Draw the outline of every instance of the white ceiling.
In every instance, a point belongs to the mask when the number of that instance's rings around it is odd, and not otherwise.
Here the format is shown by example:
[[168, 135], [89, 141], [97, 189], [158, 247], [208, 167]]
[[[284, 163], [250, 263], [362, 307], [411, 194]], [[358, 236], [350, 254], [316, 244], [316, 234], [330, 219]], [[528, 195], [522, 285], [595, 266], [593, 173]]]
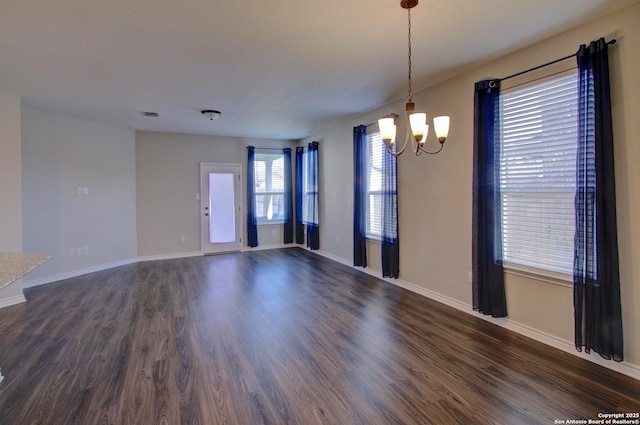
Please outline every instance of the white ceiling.
[[[298, 139], [323, 129], [329, 121], [351, 114], [361, 113], [406, 96], [406, 13], [395, 0], [0, 0], [0, 89], [20, 94], [25, 104], [119, 126], [142, 130], [264, 138]], [[423, 0], [412, 12], [414, 91], [419, 91], [479, 62], [502, 55], [639, 0]], [[217, 109], [223, 112], [220, 119], [211, 123], [200, 114], [201, 109]], [[142, 111], [159, 112], [159, 118], [142, 117]]]

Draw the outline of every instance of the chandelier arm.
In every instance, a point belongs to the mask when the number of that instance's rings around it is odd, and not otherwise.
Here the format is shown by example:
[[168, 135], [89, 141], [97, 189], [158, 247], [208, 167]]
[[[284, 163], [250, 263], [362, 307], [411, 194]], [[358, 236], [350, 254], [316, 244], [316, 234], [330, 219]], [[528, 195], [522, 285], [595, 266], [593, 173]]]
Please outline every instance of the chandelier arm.
[[431, 155], [437, 154], [443, 150], [444, 144], [445, 143], [441, 143], [439, 149], [435, 151], [430, 151], [426, 150], [419, 146], [418, 147], [420, 151]]
[[392, 156], [397, 158], [398, 157], [403, 153], [403, 151], [395, 152], [391, 151], [388, 145], [386, 148], [389, 155], [390, 154]]
[[391, 150], [390, 145], [386, 145], [387, 151], [390, 154], [395, 157], [397, 157], [401, 155], [406, 149], [408, 145], [408, 137], [407, 137], [401, 149], [395, 152]]
[[415, 156], [418, 157], [422, 154], [420, 146], [418, 143], [415, 143], [415, 147], [414, 152]]

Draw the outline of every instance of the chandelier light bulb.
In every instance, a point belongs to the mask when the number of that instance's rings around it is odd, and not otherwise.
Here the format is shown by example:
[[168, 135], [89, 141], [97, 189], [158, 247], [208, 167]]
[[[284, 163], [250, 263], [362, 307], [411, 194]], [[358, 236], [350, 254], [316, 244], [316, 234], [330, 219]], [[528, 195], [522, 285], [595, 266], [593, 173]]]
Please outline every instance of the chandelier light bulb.
[[440, 116], [434, 118], [433, 123], [434, 121], [434, 128], [436, 135], [438, 139], [441, 144], [445, 142], [445, 141], [448, 136], [450, 121], [450, 116]]
[[378, 121], [379, 128], [381, 136], [386, 145], [392, 145], [395, 143], [396, 133], [395, 117], [391, 116], [387, 116], [380, 119]]
[[426, 113], [414, 113], [409, 116], [411, 131], [414, 137], [416, 142], [423, 144], [426, 138], [428, 131], [429, 126], [426, 123]]

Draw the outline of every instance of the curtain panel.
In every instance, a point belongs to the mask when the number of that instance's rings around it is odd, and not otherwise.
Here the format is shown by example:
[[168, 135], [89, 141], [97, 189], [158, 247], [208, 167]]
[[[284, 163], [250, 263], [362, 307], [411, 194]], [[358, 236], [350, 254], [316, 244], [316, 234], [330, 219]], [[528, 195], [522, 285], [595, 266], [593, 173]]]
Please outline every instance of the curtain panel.
[[577, 56], [579, 75], [578, 111], [579, 117], [575, 207], [576, 227], [574, 243], [574, 296], [575, 344], [578, 351], [584, 349], [588, 354], [592, 349], [604, 358], [623, 362], [623, 331], [622, 327], [617, 229], [613, 137], [608, 52], [607, 42], [602, 38], [587, 45], [580, 46]]
[[257, 220], [255, 213], [255, 155], [255, 148], [252, 146], [248, 146], [247, 149], [248, 153], [247, 164], [247, 243], [249, 247], [258, 247]]
[[366, 212], [367, 204], [367, 157], [366, 150], [367, 146], [366, 135], [366, 126], [362, 125], [353, 128], [354, 160], [354, 211], [353, 234], [353, 266], [367, 267], [366, 225], [367, 216]]
[[303, 220], [303, 200], [304, 196], [303, 191], [303, 157], [304, 151], [303, 147], [296, 147], [295, 170], [296, 175], [295, 180], [295, 243], [300, 244], [305, 244], [305, 232]]
[[307, 161], [307, 182], [306, 193], [307, 211], [308, 215], [306, 225], [307, 247], [313, 250], [319, 250], [319, 216], [318, 193], [319, 188], [318, 183], [318, 142], [312, 142], [308, 144]]
[[283, 148], [284, 162], [284, 212], [283, 235], [283, 243], [288, 244], [292, 243], [294, 239], [293, 205], [292, 177], [291, 156], [291, 148]]
[[498, 80], [486, 80], [475, 83], [474, 108], [474, 152], [472, 226], [472, 275], [473, 309], [494, 317], [507, 317], [506, 300], [502, 254], [501, 205], [499, 179], [500, 138], [499, 127], [500, 108], [499, 103], [500, 84]]
[[398, 208], [397, 185], [397, 158], [388, 153], [384, 144], [382, 144], [382, 173], [383, 177], [382, 186], [382, 238], [381, 243], [382, 271], [383, 277], [395, 278], [399, 278], [399, 251], [398, 228]]

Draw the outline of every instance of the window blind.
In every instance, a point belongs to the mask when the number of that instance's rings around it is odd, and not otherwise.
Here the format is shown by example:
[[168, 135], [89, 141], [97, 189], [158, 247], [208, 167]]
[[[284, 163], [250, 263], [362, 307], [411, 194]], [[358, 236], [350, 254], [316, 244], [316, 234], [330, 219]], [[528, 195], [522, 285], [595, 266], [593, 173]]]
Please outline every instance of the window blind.
[[366, 151], [367, 159], [367, 227], [366, 232], [368, 238], [377, 239], [382, 239], [382, 223], [383, 207], [382, 203], [383, 195], [383, 180], [382, 167], [383, 155], [386, 149], [380, 133], [376, 132], [371, 134], [366, 134], [367, 147]]
[[500, 160], [500, 182], [502, 209], [503, 255], [506, 262], [572, 275], [573, 267], [573, 241], [575, 229], [574, 204], [576, 181], [577, 118], [577, 72], [573, 72], [515, 89], [501, 95], [502, 125]]
[[317, 205], [317, 197], [318, 193], [317, 180], [317, 176], [312, 178], [312, 170], [317, 170], [317, 154], [314, 155], [308, 150], [303, 153], [303, 214], [302, 219], [304, 224], [318, 224], [319, 216], [318, 218], [319, 213]]
[[255, 197], [255, 206], [256, 216], [259, 223], [263, 223], [277, 221], [282, 221], [284, 217], [284, 153], [268, 153], [256, 152], [254, 165]]

